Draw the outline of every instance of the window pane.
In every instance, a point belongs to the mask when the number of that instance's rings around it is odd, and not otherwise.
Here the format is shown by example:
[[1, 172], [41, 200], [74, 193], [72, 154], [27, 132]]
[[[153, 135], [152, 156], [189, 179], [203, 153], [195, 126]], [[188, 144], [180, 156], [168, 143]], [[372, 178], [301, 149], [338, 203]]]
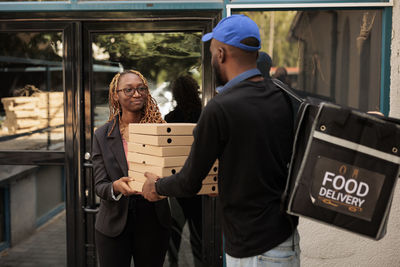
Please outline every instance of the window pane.
[[[0, 266], [66, 266], [66, 235], [65, 212], [65, 195], [64, 190], [65, 178], [63, 166], [52, 166], [0, 165], [0, 180], [3, 193], [6, 187], [10, 196], [3, 201], [3, 210], [8, 210], [8, 224], [0, 222], [8, 234], [2, 236], [8, 236], [9, 240], [2, 240], [8, 243], [9, 248], [6, 253], [0, 253]], [[0, 218], [4, 220], [7, 215]]]
[[0, 92], [0, 150], [64, 150], [63, 78], [62, 43], [62, 32], [56, 32], [47, 33], [37, 32], [2, 33], [0, 35], [0, 78], [2, 85]]
[[263, 43], [262, 50], [271, 55], [273, 64], [270, 72], [273, 76], [285, 71], [278, 67], [284, 67], [288, 75], [281, 78], [302, 95], [317, 96], [344, 105], [360, 109], [364, 111], [371, 110], [379, 110], [381, 60], [382, 18], [381, 10], [312, 10], [306, 11], [246, 12], [240, 12], [248, 15], [259, 25]]
[[95, 112], [95, 127], [102, 126], [108, 119], [109, 114], [108, 97], [109, 84], [116, 73], [126, 70], [132, 69], [140, 71], [148, 81], [151, 94], [157, 102], [163, 117], [174, 108], [175, 104], [173, 100], [173, 96], [169, 85], [177, 76], [188, 74], [194, 78], [200, 86], [199, 92], [201, 96], [201, 33], [191, 33], [187, 32], [183, 33], [175, 32], [177, 33], [128, 33], [100, 34], [94, 36], [92, 45], [93, 57], [93, 66], [92, 64], [93, 76], [92, 87], [94, 90]]

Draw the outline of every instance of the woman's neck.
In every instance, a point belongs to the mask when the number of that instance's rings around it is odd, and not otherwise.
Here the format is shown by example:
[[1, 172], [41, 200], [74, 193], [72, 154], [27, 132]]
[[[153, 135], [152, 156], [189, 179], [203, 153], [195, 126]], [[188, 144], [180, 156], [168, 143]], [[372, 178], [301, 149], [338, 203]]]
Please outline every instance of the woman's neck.
[[128, 127], [129, 123], [139, 123], [141, 118], [141, 112], [133, 113], [123, 112], [121, 117], [120, 118], [120, 132], [122, 136], [122, 138], [126, 140], [128, 143], [129, 139], [129, 129]]
[[139, 123], [142, 115], [141, 112], [129, 113], [131, 112], [123, 112], [121, 118], [121, 122], [124, 124], [135, 123]]

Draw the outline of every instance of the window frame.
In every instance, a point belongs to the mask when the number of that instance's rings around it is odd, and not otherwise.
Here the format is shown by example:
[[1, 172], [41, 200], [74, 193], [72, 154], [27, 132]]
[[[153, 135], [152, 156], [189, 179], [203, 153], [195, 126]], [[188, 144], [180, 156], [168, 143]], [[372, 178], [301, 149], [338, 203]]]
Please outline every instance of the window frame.
[[299, 10], [322, 9], [328, 10], [331, 9], [360, 9], [371, 8], [382, 9], [382, 28], [381, 51], [380, 93], [379, 107], [381, 112], [386, 116], [388, 116], [390, 109], [390, 83], [391, 67], [390, 63], [391, 53], [392, 23], [392, 14], [393, 0], [383, 1], [385, 2], [371, 1], [351, 1], [344, 1], [339, 3], [337, 1], [326, 3], [329, 1], [310, 1], [314, 3], [305, 3], [305, 1], [284, 1], [287, 3], [278, 4], [274, 1], [261, 1], [264, 3], [259, 3], [243, 4], [243, 2], [251, 2], [246, 0], [238, 0], [231, 4], [226, 4], [226, 16], [230, 16], [233, 10], [236, 11], [272, 11]]

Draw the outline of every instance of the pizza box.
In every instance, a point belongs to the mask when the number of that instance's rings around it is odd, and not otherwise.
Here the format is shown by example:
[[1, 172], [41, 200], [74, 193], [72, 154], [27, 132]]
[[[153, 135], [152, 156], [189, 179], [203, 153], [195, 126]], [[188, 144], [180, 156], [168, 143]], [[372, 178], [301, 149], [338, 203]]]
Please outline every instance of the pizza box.
[[141, 144], [132, 142], [128, 142], [128, 151], [150, 155], [165, 157], [168, 156], [188, 156], [191, 148], [191, 146], [156, 146], [145, 144]]
[[143, 154], [131, 152], [128, 152], [128, 156], [127, 158], [128, 162], [134, 162], [152, 165], [163, 167], [183, 166], [187, 158], [187, 156], [181, 156], [165, 157], [161, 157]]
[[170, 136], [145, 135], [143, 134], [130, 133], [129, 136], [129, 140], [132, 142], [157, 146], [188, 146], [192, 145], [194, 139], [192, 135]]
[[144, 123], [146, 124], [140, 123], [130, 123], [129, 126], [129, 133], [145, 134], [150, 135], [192, 135], [193, 130], [196, 125], [195, 123]]

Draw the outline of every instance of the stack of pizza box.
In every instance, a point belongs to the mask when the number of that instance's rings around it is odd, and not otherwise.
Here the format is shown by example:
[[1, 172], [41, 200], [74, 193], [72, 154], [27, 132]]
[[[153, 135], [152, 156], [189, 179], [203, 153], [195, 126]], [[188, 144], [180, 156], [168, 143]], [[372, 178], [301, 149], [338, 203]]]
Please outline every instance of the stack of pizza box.
[[[193, 137], [192, 133], [196, 124], [190, 123], [149, 123], [143, 124], [133, 123], [129, 125], [129, 131], [128, 154], [127, 158], [129, 165], [129, 176], [135, 180], [129, 183], [132, 189], [141, 192], [142, 187], [147, 178], [144, 175], [145, 172], [150, 172], [155, 174], [160, 177], [165, 177], [179, 172], [188, 157], [193, 141]], [[198, 194], [213, 194], [218, 193], [217, 177], [218, 166], [216, 162], [211, 169], [208, 175], [203, 181], [203, 185]]]

